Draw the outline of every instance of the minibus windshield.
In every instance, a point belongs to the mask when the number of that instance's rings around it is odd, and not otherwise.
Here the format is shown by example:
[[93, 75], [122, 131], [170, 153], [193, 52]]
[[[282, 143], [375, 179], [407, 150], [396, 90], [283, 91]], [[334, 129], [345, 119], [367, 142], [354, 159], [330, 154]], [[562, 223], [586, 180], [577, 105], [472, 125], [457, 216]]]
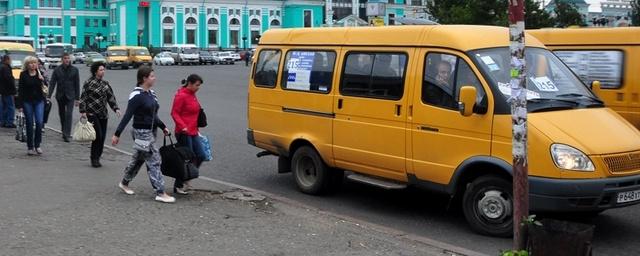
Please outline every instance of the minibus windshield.
[[139, 49], [135, 50], [135, 56], [150, 56], [149, 51], [145, 49]]
[[23, 63], [26, 57], [29, 56], [34, 56], [34, 52], [24, 51], [8, 51], [8, 55], [10, 56], [11, 60], [11, 65], [12, 69], [20, 69], [23, 67]]
[[183, 51], [184, 54], [194, 54], [198, 53], [199, 50], [196, 48], [184, 48]]
[[110, 50], [109, 52], [108, 50], [108, 55], [111, 56], [127, 56], [127, 51], [125, 50]]
[[[548, 111], [553, 109], [568, 108], [593, 107], [602, 106], [602, 102], [594, 96], [591, 92], [556, 56], [546, 49], [534, 48], [526, 48], [525, 53], [526, 68], [527, 72], [526, 79], [527, 87], [526, 94], [527, 100], [531, 103], [528, 111]], [[505, 98], [509, 98], [511, 93], [510, 85], [511, 77], [511, 56], [508, 48], [490, 48], [470, 52], [486, 75], [493, 88], [497, 88]]]

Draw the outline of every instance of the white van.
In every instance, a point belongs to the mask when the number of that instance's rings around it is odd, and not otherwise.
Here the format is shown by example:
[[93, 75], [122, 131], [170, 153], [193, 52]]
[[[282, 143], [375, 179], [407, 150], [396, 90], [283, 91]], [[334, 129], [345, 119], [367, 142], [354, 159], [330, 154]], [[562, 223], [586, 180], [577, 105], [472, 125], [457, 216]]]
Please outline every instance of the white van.
[[174, 59], [177, 65], [192, 64], [199, 64], [200, 61], [199, 50], [197, 46], [193, 44], [177, 44], [170, 47], [171, 51], [171, 55]]

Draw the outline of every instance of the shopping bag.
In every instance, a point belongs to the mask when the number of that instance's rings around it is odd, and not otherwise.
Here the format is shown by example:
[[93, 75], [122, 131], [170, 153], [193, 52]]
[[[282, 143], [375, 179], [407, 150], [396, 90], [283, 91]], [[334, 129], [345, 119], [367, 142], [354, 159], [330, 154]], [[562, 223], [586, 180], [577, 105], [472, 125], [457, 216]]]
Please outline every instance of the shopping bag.
[[210, 141], [211, 141], [208, 137], [199, 133], [198, 136], [199, 139], [198, 140], [201, 145], [202, 150], [203, 148], [204, 153], [204, 157], [203, 161], [212, 161], [213, 159], [213, 154], [211, 145]]
[[[170, 136], [164, 136], [163, 145], [159, 150], [161, 157], [161, 171], [163, 175], [184, 180], [190, 180], [198, 177], [199, 171], [192, 161], [195, 157], [194, 153], [190, 148], [178, 145], [174, 143], [171, 136]], [[170, 144], [167, 145], [166, 137], [170, 138]]]
[[16, 127], [16, 132], [15, 139], [18, 141], [22, 142], [26, 142], [26, 132], [25, 117], [23, 112], [20, 112], [16, 113], [15, 121]]
[[75, 126], [74, 131], [72, 136], [74, 141], [83, 142], [91, 142], [95, 140], [96, 138], [96, 133], [94, 129], [93, 124], [89, 122], [88, 121], [86, 117], [82, 117]]

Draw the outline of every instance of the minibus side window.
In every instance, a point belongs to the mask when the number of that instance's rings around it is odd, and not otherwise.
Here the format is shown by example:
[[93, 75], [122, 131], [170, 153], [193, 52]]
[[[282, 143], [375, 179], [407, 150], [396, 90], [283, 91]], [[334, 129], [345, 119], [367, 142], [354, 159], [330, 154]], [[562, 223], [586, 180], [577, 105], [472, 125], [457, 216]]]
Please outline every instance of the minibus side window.
[[597, 80], [601, 82], [601, 88], [608, 89], [617, 89], [622, 87], [622, 77], [624, 57], [624, 52], [617, 50], [556, 50], [554, 52], [584, 83], [588, 85]]
[[407, 60], [407, 56], [402, 53], [349, 53], [346, 58], [345, 66], [343, 70], [341, 87], [340, 91], [342, 95], [378, 98], [385, 99], [397, 100], [402, 98], [404, 89], [404, 83]]
[[283, 89], [305, 91], [325, 93], [329, 93], [331, 90], [336, 56], [335, 52], [323, 51], [309, 51], [294, 50], [287, 52], [285, 62], [281, 83]]
[[450, 54], [430, 53], [426, 57], [422, 89], [422, 101], [427, 104], [449, 109], [458, 110], [458, 101], [459, 91], [462, 86], [471, 86], [475, 87], [477, 91], [476, 104], [474, 108], [478, 112], [486, 111], [487, 105], [487, 99], [486, 94], [480, 82], [468, 64], [462, 59]]
[[280, 56], [281, 54], [280, 50], [262, 50], [259, 55], [254, 76], [254, 83], [256, 86], [273, 88], [275, 87], [279, 69]]

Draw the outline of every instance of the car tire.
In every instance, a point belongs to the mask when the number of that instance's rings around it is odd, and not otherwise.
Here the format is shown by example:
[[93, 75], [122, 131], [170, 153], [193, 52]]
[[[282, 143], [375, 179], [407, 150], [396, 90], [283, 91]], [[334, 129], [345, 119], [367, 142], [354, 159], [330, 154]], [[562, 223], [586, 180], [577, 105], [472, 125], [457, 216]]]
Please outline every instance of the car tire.
[[471, 182], [467, 187], [464, 193], [462, 205], [464, 215], [471, 228], [476, 232], [485, 235], [500, 237], [511, 237], [513, 234], [513, 206], [512, 183], [504, 178], [494, 175], [486, 175], [478, 178]]
[[323, 194], [338, 188], [342, 181], [345, 173], [341, 170], [333, 169], [326, 165], [322, 158], [314, 148], [310, 146], [302, 146], [295, 151], [291, 160], [291, 166], [294, 178], [298, 187], [303, 193], [315, 195]]

